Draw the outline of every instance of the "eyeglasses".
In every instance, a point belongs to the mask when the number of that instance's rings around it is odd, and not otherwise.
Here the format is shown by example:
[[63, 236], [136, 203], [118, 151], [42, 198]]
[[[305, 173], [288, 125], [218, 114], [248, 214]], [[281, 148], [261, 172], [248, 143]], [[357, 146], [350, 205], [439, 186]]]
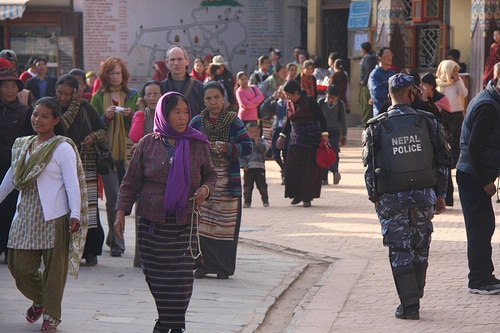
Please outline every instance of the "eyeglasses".
[[120, 72], [109, 72], [109, 75], [112, 76], [120, 76], [123, 74]]
[[145, 94], [145, 97], [148, 98], [157, 98], [161, 96], [161, 94], [159, 93], [149, 93]]

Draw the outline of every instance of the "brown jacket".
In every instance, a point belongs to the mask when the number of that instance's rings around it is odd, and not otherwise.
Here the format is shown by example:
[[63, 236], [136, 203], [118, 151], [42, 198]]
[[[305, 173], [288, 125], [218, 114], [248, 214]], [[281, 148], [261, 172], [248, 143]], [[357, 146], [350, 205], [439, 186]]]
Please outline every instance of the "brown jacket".
[[[138, 196], [136, 215], [157, 223], [164, 223], [167, 215], [164, 206], [164, 195], [170, 166], [167, 148], [158, 135], [154, 134], [147, 134], [138, 144], [120, 188], [116, 206], [116, 210], [123, 210], [129, 215]], [[191, 186], [188, 197], [192, 197], [195, 191], [202, 185], [207, 185], [212, 193], [216, 184], [217, 174], [211, 162], [208, 144], [197, 140], [190, 140], [190, 160]], [[190, 200], [187, 205], [187, 214], [184, 223], [188, 223], [192, 209], [192, 203]], [[176, 193], [170, 193], [167, 195], [179, 195]]]

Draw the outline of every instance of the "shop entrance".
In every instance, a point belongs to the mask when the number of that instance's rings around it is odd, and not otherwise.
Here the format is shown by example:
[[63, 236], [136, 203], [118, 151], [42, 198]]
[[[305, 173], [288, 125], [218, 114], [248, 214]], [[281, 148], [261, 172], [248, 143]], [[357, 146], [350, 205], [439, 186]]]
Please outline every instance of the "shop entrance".
[[347, 71], [350, 72], [348, 57], [348, 31], [347, 29], [349, 13], [349, 8], [344, 9], [322, 10], [322, 50], [321, 57], [325, 63], [324, 67], [327, 67], [327, 63], [328, 57], [331, 52], [337, 52], [339, 57], [345, 61]]

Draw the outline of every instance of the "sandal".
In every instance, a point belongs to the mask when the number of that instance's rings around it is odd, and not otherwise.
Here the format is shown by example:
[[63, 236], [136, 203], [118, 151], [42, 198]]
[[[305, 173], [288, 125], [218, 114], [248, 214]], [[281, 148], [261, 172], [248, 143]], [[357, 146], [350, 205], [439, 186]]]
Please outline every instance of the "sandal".
[[26, 312], [26, 319], [29, 323], [33, 323], [39, 320], [43, 313], [44, 308], [42, 307], [44, 306], [38, 306], [32, 305]]
[[41, 328], [41, 332], [56, 332], [57, 330], [57, 326], [52, 322], [48, 320], [44, 320]]

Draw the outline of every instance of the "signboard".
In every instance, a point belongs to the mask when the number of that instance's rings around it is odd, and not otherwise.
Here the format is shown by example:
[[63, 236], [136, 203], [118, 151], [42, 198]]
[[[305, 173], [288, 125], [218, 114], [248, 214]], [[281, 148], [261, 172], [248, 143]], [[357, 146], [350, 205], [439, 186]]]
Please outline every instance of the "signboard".
[[361, 48], [361, 44], [365, 42], [370, 42], [370, 34], [368, 29], [365, 29], [361, 30], [349, 31], [349, 35], [348, 33], [349, 39], [348, 43], [349, 57], [352, 58], [357, 58], [361, 57], [361, 53], [360, 48]]
[[358, 1], [354, 2], [351, 2], [350, 7], [348, 22], [348, 29], [357, 29], [368, 28], [370, 19], [371, 9], [371, 1]]

